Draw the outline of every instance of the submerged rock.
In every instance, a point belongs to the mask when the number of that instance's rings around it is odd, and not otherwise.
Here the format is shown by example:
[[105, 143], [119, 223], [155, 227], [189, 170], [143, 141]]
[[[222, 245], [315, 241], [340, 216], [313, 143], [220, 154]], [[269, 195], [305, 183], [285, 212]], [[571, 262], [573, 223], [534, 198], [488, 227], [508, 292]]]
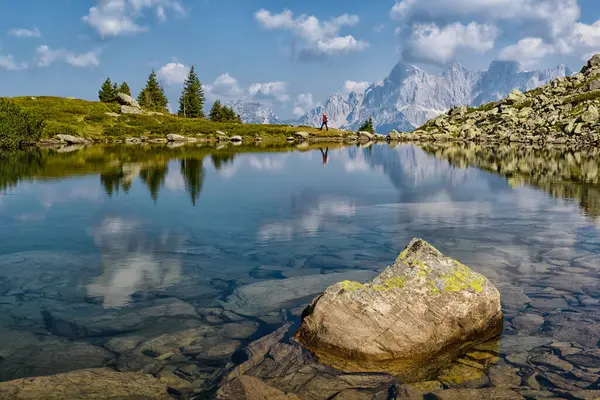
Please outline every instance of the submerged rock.
[[302, 324], [296, 336], [300, 343], [315, 354], [320, 362], [346, 372], [390, 372], [405, 381], [421, 380], [433, 374], [442, 366], [474, 346], [498, 335], [502, 329], [502, 316], [499, 291], [486, 278], [458, 262], [445, 256], [436, 249], [421, 239], [413, 239], [391, 267], [386, 269], [371, 282], [364, 284], [347, 280], [329, 287], [324, 294], [316, 298], [304, 312]]
[[240, 376], [218, 390], [216, 394], [216, 400], [261, 400], [265, 399], [274, 400], [300, 400], [300, 398], [293, 394], [288, 394], [267, 385], [258, 379], [250, 376]]
[[0, 399], [42, 399], [52, 400], [75, 399], [153, 399], [167, 400], [172, 398], [168, 395], [167, 386], [150, 375], [144, 375], [132, 373], [122, 373], [109, 369], [86, 369], [57, 375], [22, 379], [0, 383]]

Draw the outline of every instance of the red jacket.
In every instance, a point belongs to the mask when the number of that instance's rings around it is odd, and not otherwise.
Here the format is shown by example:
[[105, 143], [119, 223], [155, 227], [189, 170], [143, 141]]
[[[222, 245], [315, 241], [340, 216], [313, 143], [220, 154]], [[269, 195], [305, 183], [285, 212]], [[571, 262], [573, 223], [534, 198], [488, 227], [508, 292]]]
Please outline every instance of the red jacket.
[[322, 119], [323, 123], [326, 123], [327, 121], [327, 116], [325, 115], [323, 115]]

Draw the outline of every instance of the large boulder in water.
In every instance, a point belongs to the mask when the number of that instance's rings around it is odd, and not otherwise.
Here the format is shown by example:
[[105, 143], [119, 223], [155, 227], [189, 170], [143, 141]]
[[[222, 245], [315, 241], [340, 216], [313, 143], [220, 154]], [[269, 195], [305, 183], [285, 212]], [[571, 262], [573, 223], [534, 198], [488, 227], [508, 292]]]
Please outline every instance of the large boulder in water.
[[414, 238], [392, 265], [386, 269], [371, 282], [365, 284], [347, 281], [332, 285], [304, 311], [302, 324], [296, 336], [303, 346], [313, 352], [320, 362], [346, 372], [389, 372], [406, 381], [426, 379], [441, 367], [472, 347], [499, 335], [502, 329], [502, 316], [499, 292], [488, 279], [456, 261], [447, 257], [423, 240]]

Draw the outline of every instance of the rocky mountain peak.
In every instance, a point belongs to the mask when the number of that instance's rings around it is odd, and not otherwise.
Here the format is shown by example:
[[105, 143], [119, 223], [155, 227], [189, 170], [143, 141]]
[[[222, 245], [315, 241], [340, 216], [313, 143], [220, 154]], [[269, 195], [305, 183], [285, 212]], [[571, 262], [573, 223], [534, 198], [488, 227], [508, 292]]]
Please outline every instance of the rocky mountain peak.
[[[557, 76], [544, 85], [524, 93], [514, 88], [505, 98], [485, 104], [477, 108], [457, 107], [428, 122], [413, 133], [414, 137], [424, 137], [436, 140], [463, 140], [489, 142], [527, 143], [594, 144], [600, 143], [600, 55], [596, 55], [586, 63], [581, 72], [573, 76]], [[549, 71], [521, 73], [528, 81], [549, 75], [558, 75]], [[568, 68], [561, 66], [558, 71], [569, 72]]]

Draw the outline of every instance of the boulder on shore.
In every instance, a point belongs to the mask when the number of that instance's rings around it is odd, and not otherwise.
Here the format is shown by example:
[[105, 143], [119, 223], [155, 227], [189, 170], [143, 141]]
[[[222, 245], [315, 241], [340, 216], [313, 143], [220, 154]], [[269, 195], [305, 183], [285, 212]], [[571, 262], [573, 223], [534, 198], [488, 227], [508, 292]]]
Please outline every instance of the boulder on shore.
[[65, 134], [60, 134], [56, 136], [60, 141], [69, 144], [87, 144], [88, 140], [84, 138], [74, 136]]
[[187, 140], [187, 138], [183, 136], [176, 134], [167, 134], [166, 137], [167, 141], [172, 142], [182, 142]]
[[345, 372], [388, 372], [405, 381], [414, 381], [426, 379], [451, 361], [471, 348], [500, 334], [502, 330], [502, 316], [499, 292], [488, 279], [456, 261], [447, 257], [422, 239], [413, 239], [392, 265], [370, 282], [365, 284], [351, 281], [344, 281], [331, 286], [308, 306], [302, 316], [302, 323], [296, 337], [303, 346], [314, 353], [320, 362]]
[[369, 141], [373, 140], [373, 134], [369, 133], [371, 132], [363, 131], [359, 131], [358, 134], [358, 139], [361, 141]]
[[140, 109], [141, 108], [137, 101], [132, 97], [124, 93], [120, 92], [118, 93], [117, 94], [117, 101], [120, 105], [129, 106]]
[[305, 141], [309, 140], [309, 136], [310, 136], [308, 132], [301, 131], [294, 133], [295, 138], [300, 141]]
[[142, 112], [141, 108], [125, 105], [121, 105], [120, 110], [121, 114], [133, 114], [135, 115], [142, 114], [143, 110]]

